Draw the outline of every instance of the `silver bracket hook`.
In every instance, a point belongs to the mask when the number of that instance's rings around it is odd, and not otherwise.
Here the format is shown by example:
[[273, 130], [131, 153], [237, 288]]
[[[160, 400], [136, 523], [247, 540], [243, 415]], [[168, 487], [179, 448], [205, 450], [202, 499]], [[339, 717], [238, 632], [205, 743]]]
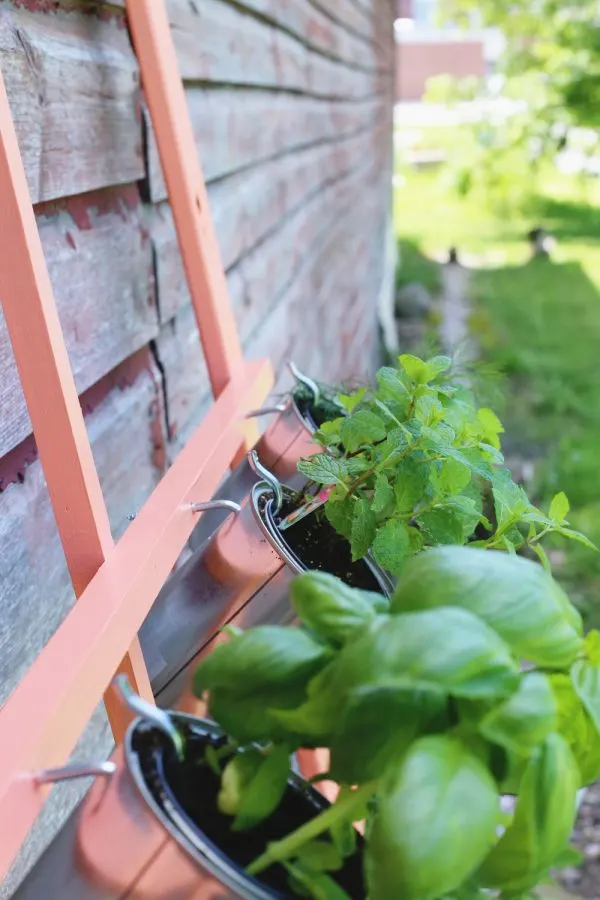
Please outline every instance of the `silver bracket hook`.
[[37, 784], [48, 784], [88, 777], [110, 777], [115, 773], [117, 768], [115, 763], [111, 761], [106, 761], [98, 763], [93, 762], [87, 763], [71, 763], [61, 767], [42, 770], [34, 775], [34, 779]]
[[283, 503], [283, 493], [281, 484], [272, 472], [262, 465], [257, 454], [256, 450], [252, 450], [248, 455], [248, 461], [251, 468], [255, 474], [262, 478], [267, 485], [273, 492], [273, 512], [278, 513]]
[[303, 384], [310, 390], [313, 395], [313, 400], [315, 404], [320, 400], [321, 392], [317, 383], [312, 379], [302, 373], [291, 360], [288, 364], [289, 370], [297, 381]]
[[286, 401], [276, 405], [271, 406], [267, 406], [252, 410], [246, 413], [244, 417], [245, 419], [256, 418], [265, 415], [278, 413], [280, 414], [286, 412], [289, 406], [289, 402]]
[[192, 512], [202, 512], [215, 509], [227, 509], [237, 514], [242, 511], [240, 504], [230, 500], [222, 499], [224, 500], [215, 500], [191, 503], [191, 508]]
[[167, 712], [144, 700], [134, 692], [126, 675], [118, 675], [115, 680], [116, 685], [125, 703], [131, 711], [152, 724], [169, 738], [179, 758], [184, 758], [184, 742], [183, 737]]

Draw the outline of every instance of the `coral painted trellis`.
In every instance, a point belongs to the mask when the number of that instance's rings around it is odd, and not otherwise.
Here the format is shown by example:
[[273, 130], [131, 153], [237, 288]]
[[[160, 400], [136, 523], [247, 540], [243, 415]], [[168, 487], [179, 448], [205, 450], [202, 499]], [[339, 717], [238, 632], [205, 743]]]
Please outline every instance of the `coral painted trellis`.
[[100, 698], [104, 697], [115, 740], [120, 740], [128, 721], [119, 703], [107, 690], [116, 671], [126, 671], [140, 694], [151, 701], [152, 691], [136, 634], [195, 525], [194, 502], [211, 498], [227, 468], [257, 436], [242, 419], [245, 411], [261, 404], [272, 386], [272, 371], [268, 361], [245, 362], [242, 354], [174, 50], [164, 0], [127, 0], [126, 9], [173, 211], [182, 257], [216, 402], [119, 542], [113, 543], [106, 509], [70, 366], [35, 219], [4, 83], [0, 80], [0, 296], [57, 524], [78, 601], [0, 712], [0, 877], [6, 872], [43, 805], [46, 790], [36, 781], [36, 772], [65, 763]]

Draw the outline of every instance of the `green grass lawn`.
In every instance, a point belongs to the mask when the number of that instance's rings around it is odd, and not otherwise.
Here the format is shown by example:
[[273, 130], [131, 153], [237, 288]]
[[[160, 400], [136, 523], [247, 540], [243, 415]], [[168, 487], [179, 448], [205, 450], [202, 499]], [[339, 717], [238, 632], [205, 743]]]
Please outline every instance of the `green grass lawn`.
[[[458, 198], [449, 191], [443, 169], [405, 174], [405, 183], [397, 185], [395, 219], [399, 240], [425, 255], [436, 256], [456, 245], [464, 262], [473, 268], [471, 281], [472, 327], [479, 340], [484, 361], [502, 370], [503, 417], [508, 448], [536, 459], [536, 498], [543, 506], [558, 489], [565, 490], [572, 503], [571, 522], [600, 546], [600, 184], [549, 173], [524, 214], [496, 215], [480, 201]], [[567, 557], [559, 572], [584, 607], [600, 622], [600, 555], [574, 545], [561, 546]], [[555, 235], [559, 243], [551, 260], [531, 260], [526, 235], [533, 224], [541, 224]]]

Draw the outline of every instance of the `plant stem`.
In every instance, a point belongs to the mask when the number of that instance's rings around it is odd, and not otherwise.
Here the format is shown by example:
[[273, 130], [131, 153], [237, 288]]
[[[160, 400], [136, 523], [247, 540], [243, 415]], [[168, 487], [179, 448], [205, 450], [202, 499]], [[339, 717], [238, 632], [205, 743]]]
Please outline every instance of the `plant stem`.
[[339, 820], [348, 818], [349, 814], [358, 809], [373, 795], [377, 783], [372, 781], [351, 792], [314, 818], [279, 841], [269, 844], [266, 851], [246, 868], [246, 873], [251, 876], [255, 876], [272, 865], [295, 855], [299, 848], [329, 829]]

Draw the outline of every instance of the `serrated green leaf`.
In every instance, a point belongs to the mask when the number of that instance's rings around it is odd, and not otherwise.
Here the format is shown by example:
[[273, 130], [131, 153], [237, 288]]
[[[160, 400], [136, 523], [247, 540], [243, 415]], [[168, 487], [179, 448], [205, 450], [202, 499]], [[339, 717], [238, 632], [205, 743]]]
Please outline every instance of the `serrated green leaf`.
[[347, 495], [341, 499], [331, 495], [325, 505], [325, 514], [327, 519], [337, 532], [344, 537], [350, 539], [354, 514], [355, 499]]
[[397, 519], [389, 519], [382, 527], [378, 529], [372, 546], [373, 556], [378, 563], [392, 575], [398, 575], [402, 571], [406, 557], [411, 552], [411, 543], [408, 527], [401, 521]]
[[371, 506], [372, 510], [377, 514], [385, 512], [394, 502], [395, 498], [393, 489], [384, 473], [380, 472], [376, 475], [375, 490]]
[[561, 735], [554, 733], [548, 735], [526, 768], [513, 821], [482, 865], [477, 875], [478, 883], [482, 886], [510, 891], [524, 891], [534, 886], [566, 845], [570, 837], [576, 814], [576, 798], [579, 776], [577, 766], [567, 743]]
[[598, 547], [583, 534], [570, 528], [567, 528], [563, 526], [554, 526], [553, 531], [563, 536], [582, 544], [590, 549], [597, 551]]
[[365, 397], [367, 390], [365, 387], [361, 387], [349, 394], [338, 394], [336, 398], [337, 402], [349, 413], [352, 413], [356, 407]]
[[420, 397], [419, 397], [415, 405], [414, 412], [414, 417], [427, 426], [431, 426], [440, 420], [443, 416], [443, 409], [442, 405], [434, 392], [430, 392]]
[[416, 741], [402, 759], [397, 769], [390, 772], [382, 784], [366, 854], [365, 865], [370, 900], [390, 900], [394, 898], [421, 900], [441, 897], [456, 889], [482, 860], [494, 842], [498, 816], [498, 803], [495, 783], [484, 765], [458, 742], [444, 736], [431, 736]]
[[425, 384], [429, 379], [429, 371], [425, 362], [417, 357], [410, 354], [404, 354], [399, 357], [399, 363], [411, 379], [418, 384]]
[[341, 426], [343, 422], [343, 416], [334, 420], [323, 422], [314, 437], [317, 442], [327, 447], [337, 446], [341, 441]]
[[452, 363], [451, 357], [440, 355], [427, 359], [426, 363], [429, 374], [432, 378], [430, 380], [437, 377], [444, 372], [448, 371], [451, 367]]
[[463, 543], [463, 519], [457, 511], [445, 506], [427, 511], [417, 516], [416, 521], [431, 543], [435, 545], [459, 545]]
[[335, 644], [344, 645], [362, 633], [364, 629], [376, 617], [376, 611], [369, 595], [358, 589], [351, 588], [338, 579], [328, 573], [315, 571], [299, 575], [293, 580], [290, 590], [291, 603], [303, 624], [322, 638]]
[[468, 485], [471, 480], [471, 470], [467, 463], [451, 458], [441, 461], [437, 468], [433, 470], [436, 473], [435, 478], [440, 493], [447, 494], [455, 494], [460, 492]]
[[375, 536], [376, 528], [376, 518], [367, 499], [359, 499], [355, 503], [350, 541], [353, 562], [363, 558], [368, 552]]
[[517, 522], [533, 507], [523, 489], [514, 482], [507, 470], [501, 470], [494, 473], [492, 479], [492, 490], [498, 527], [503, 528], [510, 522]]
[[554, 521], [562, 524], [565, 520], [568, 514], [570, 507], [568, 499], [565, 493], [561, 491], [554, 496], [551, 502], [549, 512], [549, 518]]
[[513, 695], [485, 715], [479, 725], [479, 731], [487, 740], [500, 745], [516, 755], [527, 755], [544, 740], [547, 734], [556, 729], [558, 717], [556, 700], [549, 679], [540, 672], [527, 672], [522, 676], [519, 688]]
[[402, 375], [396, 368], [390, 367], [381, 367], [377, 372], [375, 377], [379, 388], [383, 395], [395, 399], [401, 398], [407, 400], [408, 398], [408, 390], [402, 379]]
[[391, 610], [395, 612], [453, 606], [468, 609], [491, 626], [509, 645], [516, 656], [542, 666], [557, 669], [571, 665], [583, 649], [581, 616], [569, 601], [561, 587], [535, 562], [503, 553], [467, 547], [452, 547], [429, 550], [409, 559], [392, 599]]
[[428, 466], [407, 458], [402, 463], [395, 476], [394, 489], [397, 512], [402, 513], [410, 513], [424, 498], [428, 480]]
[[331, 484], [343, 484], [345, 479], [350, 474], [351, 468], [347, 463], [352, 462], [344, 459], [334, 458], [327, 454], [316, 454], [306, 459], [302, 459], [297, 463], [297, 467], [300, 472], [318, 483], [326, 485]]
[[348, 453], [353, 453], [365, 444], [372, 444], [385, 439], [387, 433], [384, 421], [376, 414], [368, 410], [359, 410], [344, 419], [341, 428], [341, 439]]
[[500, 441], [498, 435], [504, 433], [504, 427], [494, 412], [488, 408], [480, 408], [477, 412], [477, 418], [482, 430], [483, 437], [492, 447], [498, 450], [500, 449]]

